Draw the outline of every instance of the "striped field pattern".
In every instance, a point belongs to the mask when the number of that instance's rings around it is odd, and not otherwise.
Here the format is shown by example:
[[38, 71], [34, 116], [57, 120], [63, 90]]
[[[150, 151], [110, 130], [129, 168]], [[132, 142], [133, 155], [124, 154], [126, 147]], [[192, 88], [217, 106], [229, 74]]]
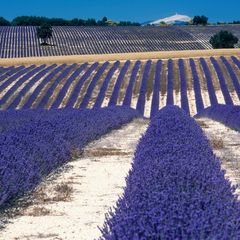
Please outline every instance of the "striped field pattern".
[[0, 58], [15, 58], [22, 57], [45, 56], [58, 56], [73, 55], [96, 54], [124, 53], [162, 51], [193, 50], [212, 49], [209, 40], [213, 35], [221, 30], [227, 30], [231, 32], [240, 39], [240, 25], [226, 25], [224, 26], [210, 26], [200, 27], [192, 26], [176, 27], [178, 26], [152, 27], [148, 26], [144, 27], [84, 27], [53, 27], [53, 37], [48, 41], [51, 46], [41, 47], [39, 41], [36, 36], [36, 27], [27, 26], [19, 27], [0, 27]]
[[238, 57], [232, 56], [233, 57], [182, 59], [173, 59], [161, 60], [101, 62], [77, 64], [48, 65], [15, 66], [0, 69], [0, 109], [23, 109], [36, 108], [40, 109], [45, 108], [98, 108], [108, 106], [121, 105], [130, 106], [136, 109], [143, 115], [147, 117], [152, 116], [161, 108], [167, 105], [178, 105], [193, 116], [204, 108], [210, 106], [218, 104], [239, 105], [240, 101], [240, 61]]

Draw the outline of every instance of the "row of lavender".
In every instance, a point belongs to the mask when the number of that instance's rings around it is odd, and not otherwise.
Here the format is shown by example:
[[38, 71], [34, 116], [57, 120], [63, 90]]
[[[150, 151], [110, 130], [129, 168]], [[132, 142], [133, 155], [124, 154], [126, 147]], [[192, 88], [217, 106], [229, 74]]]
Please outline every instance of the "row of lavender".
[[204, 117], [209, 118], [222, 123], [227, 126], [235, 130], [240, 131], [240, 106], [227, 105], [217, 104], [219, 105], [212, 106], [204, 109], [195, 116], [197, 118], [202, 118]]
[[102, 240], [127, 239], [225, 239], [240, 239], [240, 204], [234, 192], [235, 188], [231, 186], [231, 183], [226, 179], [219, 160], [217, 159], [212, 150], [210, 144], [199, 125], [183, 110], [175, 106], [168, 106], [159, 111], [151, 121], [150, 125], [137, 147], [131, 169], [126, 180], [126, 185], [123, 196], [117, 202], [116, 207], [107, 214], [106, 220], [102, 230]]
[[[112, 91], [108, 104], [110, 107], [119, 104], [126, 106], [132, 106], [133, 92], [137, 79], [138, 74], [140, 74], [141, 61], [136, 61], [132, 69], [130, 69], [131, 61], [126, 61], [120, 68], [120, 62], [116, 61], [113, 65], [108, 62], [101, 64], [97, 62], [92, 64], [85, 63], [80, 65], [75, 64], [69, 65], [63, 64], [58, 66], [54, 64], [49, 66], [42, 65], [38, 66], [33, 65], [28, 67], [20, 66], [0, 69], [0, 92], [1, 96], [0, 103], [0, 109], [9, 109], [24, 108], [22, 109], [36, 108], [40, 109], [45, 108], [60, 108], [66, 95], [70, 95], [65, 103], [64, 107], [69, 108], [87, 108], [95, 90], [97, 85], [101, 86], [93, 106], [94, 108], [98, 108], [102, 106], [105, 98], [107, 90], [114, 75], [119, 69], [119, 73]], [[162, 60], [157, 61], [155, 70], [154, 79], [151, 79], [150, 74], [152, 66], [152, 61], [150, 60], [145, 63], [142, 75], [140, 79], [140, 86], [136, 108], [140, 113], [144, 115], [146, 103], [146, 93], [153, 82], [152, 92], [151, 117], [161, 108], [165, 106], [160, 106], [161, 91], [162, 78]], [[181, 100], [181, 106], [185, 111], [189, 113], [188, 84], [185, 61], [179, 58], [178, 62]], [[189, 59], [192, 79], [191, 79], [194, 90], [197, 114], [204, 108], [200, 78], [197, 71], [195, 59]], [[233, 105], [233, 101], [223, 72], [218, 62], [215, 58], [211, 57], [210, 60], [216, 72], [223, 97], [226, 104]], [[210, 104], [213, 106], [219, 103], [216, 94], [211, 73], [208, 64], [204, 58], [200, 58], [200, 64], [203, 70], [206, 81]], [[170, 105], [177, 104], [174, 101], [174, 71], [173, 60], [169, 59], [167, 65], [168, 70], [166, 83], [167, 87], [167, 94], [166, 105]], [[240, 89], [239, 78], [226, 57], [221, 57], [221, 60], [231, 80], [238, 97], [240, 100]], [[121, 87], [128, 81], [128, 82], [122, 102], [118, 103]], [[81, 103], [77, 104], [79, 98], [79, 94], [88, 80], [91, 80], [82, 97]], [[231, 57], [233, 62], [240, 70], [240, 61], [235, 57]], [[129, 81], [126, 74], [130, 71]], [[73, 89], [72, 84], [76, 82]], [[60, 87], [59, 91], [55, 90]]]
[[126, 107], [112, 107], [107, 108], [88, 110], [67, 109], [61, 110], [49, 110], [51, 111], [41, 110], [1, 111], [0, 114], [0, 200], [0, 207], [9, 203], [9, 201], [35, 188], [42, 178], [61, 165], [72, 158], [72, 155], [80, 152], [88, 142], [94, 140], [107, 132], [124, 124], [139, 116], [136, 110]]

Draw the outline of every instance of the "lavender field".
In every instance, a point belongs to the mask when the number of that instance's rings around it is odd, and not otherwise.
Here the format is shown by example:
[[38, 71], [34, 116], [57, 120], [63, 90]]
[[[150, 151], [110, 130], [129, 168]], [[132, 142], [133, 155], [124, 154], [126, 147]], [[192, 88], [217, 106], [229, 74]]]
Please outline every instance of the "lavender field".
[[[70, 64], [52, 64], [0, 67], [0, 74], [0, 208], [8, 220], [0, 218], [0, 227], [4, 229], [0, 236], [4, 239], [18, 239], [19, 235], [23, 239], [38, 239], [49, 236], [67, 239], [77, 239], [79, 235], [84, 239], [226, 239], [239, 239], [239, 214], [240, 210], [238, 198], [235, 191], [240, 189], [232, 186], [232, 182], [239, 183], [240, 163], [239, 141], [240, 119], [240, 56], [226, 56], [176, 59], [154, 59], [107, 62], [90, 62]], [[12, 224], [2, 224], [10, 220], [8, 213], [22, 197], [27, 197], [32, 193], [44, 199], [33, 200], [29, 208], [21, 210], [21, 217], [15, 216]], [[44, 192], [38, 193], [43, 183], [52, 186], [53, 182], [45, 182], [51, 174], [63, 166], [67, 167], [59, 175], [69, 174], [68, 179], [56, 180], [57, 185]], [[47, 192], [55, 191], [62, 184], [70, 185], [73, 192], [69, 198], [46, 197]], [[221, 134], [221, 139], [208, 139], [202, 129], [205, 128], [213, 135]], [[215, 157], [216, 149], [222, 152], [219, 158]], [[116, 178], [121, 175], [119, 182], [115, 183]], [[105, 183], [108, 188], [102, 188]], [[56, 221], [56, 226], [50, 225]]]
[[218, 104], [239, 105], [240, 101], [240, 61], [238, 57], [232, 56], [233, 57], [182, 59], [156, 60], [141, 61], [111, 62], [102, 62], [76, 64], [48, 65], [14, 66], [0, 69], [0, 110], [27, 109], [56, 109], [61, 108], [74, 109], [97, 108], [112, 106], [126, 106], [131, 107], [137, 110], [144, 116], [149, 117], [153, 117], [157, 111], [167, 105], [175, 105], [179, 106], [192, 116], [198, 113], [205, 108], [211, 106]]
[[200, 27], [191, 26], [179, 27], [175, 26], [159, 27], [73, 27], [53, 27], [53, 37], [49, 42], [52, 46], [45, 47], [41, 47], [39, 41], [36, 36], [36, 27], [25, 26], [21, 27], [0, 27], [0, 58], [7, 58], [31, 57], [38, 56], [58, 56], [73, 55], [96, 54], [124, 53], [162, 51], [198, 50], [212, 48], [209, 42], [210, 38], [216, 33], [221, 30], [226, 30], [234, 33], [240, 39], [240, 26], [224, 25], [226, 26], [210, 26]]

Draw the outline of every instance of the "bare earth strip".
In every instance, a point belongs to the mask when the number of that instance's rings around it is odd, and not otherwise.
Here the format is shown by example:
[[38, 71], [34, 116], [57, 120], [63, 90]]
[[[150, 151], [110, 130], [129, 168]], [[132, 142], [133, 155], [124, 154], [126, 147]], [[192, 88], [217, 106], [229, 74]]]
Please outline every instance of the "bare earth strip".
[[193, 116], [197, 113], [195, 97], [195, 94], [193, 86], [193, 79], [192, 72], [190, 66], [189, 59], [186, 59], [185, 62], [185, 70], [187, 82], [187, 95], [189, 103], [189, 105], [190, 115]]
[[[240, 184], [240, 137], [240, 132], [231, 129], [218, 122], [205, 118], [201, 118], [203, 119], [197, 120], [212, 144], [213, 149], [215, 154], [220, 158], [222, 169], [226, 170], [226, 177], [230, 180], [233, 185]], [[236, 191], [237, 195], [240, 201], [240, 185], [239, 185]]]
[[210, 106], [211, 105], [209, 97], [208, 88], [207, 90], [207, 85], [206, 81], [205, 76], [202, 69], [199, 61], [195, 61], [196, 66], [199, 78], [201, 88], [202, 92], [202, 96], [204, 105], [205, 108]]
[[107, 213], [110, 207], [113, 207], [121, 194], [125, 185], [125, 179], [130, 169], [134, 151], [139, 139], [146, 129], [148, 125], [148, 120], [137, 119], [118, 130], [113, 131], [109, 134], [90, 144], [85, 148], [83, 156], [79, 159], [68, 163], [57, 177], [52, 177], [42, 183], [34, 194], [35, 198], [29, 207], [21, 211], [21, 216], [17, 216], [10, 220], [11, 222], [0, 234], [0, 240], [35, 240], [39, 239], [54, 240], [90, 240], [98, 238], [101, 234], [98, 228], [102, 226], [105, 218], [105, 213]]
[[219, 49], [211, 50], [196, 50], [174, 51], [148, 52], [134, 53], [113, 54], [91, 55], [75, 55], [71, 56], [39, 57], [26, 58], [4, 59], [0, 59], [0, 66], [24, 65], [35, 64], [46, 64], [59, 63], [57, 64], [66, 63], [77, 63], [86, 62], [105, 61], [128, 60], [133, 60], [156, 59], [180, 58], [187, 58], [191, 57], [193, 58], [213, 56], [231, 56], [233, 55], [240, 56], [240, 49]]
[[160, 108], [162, 108], [166, 105], [167, 93], [167, 72], [168, 74], [167, 66], [167, 62], [164, 61], [162, 65], [161, 77], [160, 82], [160, 98], [159, 100], [160, 104]]

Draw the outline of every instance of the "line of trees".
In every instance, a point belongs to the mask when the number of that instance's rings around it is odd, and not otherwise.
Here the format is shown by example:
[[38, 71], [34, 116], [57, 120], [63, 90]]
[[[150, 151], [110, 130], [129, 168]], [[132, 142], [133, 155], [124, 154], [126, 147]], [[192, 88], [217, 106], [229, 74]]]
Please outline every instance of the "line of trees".
[[103, 17], [102, 20], [97, 20], [93, 18], [87, 19], [86, 20], [82, 19], [76, 18], [69, 20], [68, 20], [61, 18], [49, 18], [45, 17], [29, 16], [21, 16], [14, 18], [11, 22], [1, 17], [0, 18], [0, 26], [40, 26], [46, 24], [53, 26], [139, 26], [142, 24], [135, 22], [125, 21], [115, 22], [107, 19], [107, 17]]
[[233, 24], [240, 24], [240, 21], [234, 21], [232, 22], [217, 22], [217, 25], [222, 25], [231, 24], [235, 25]]

